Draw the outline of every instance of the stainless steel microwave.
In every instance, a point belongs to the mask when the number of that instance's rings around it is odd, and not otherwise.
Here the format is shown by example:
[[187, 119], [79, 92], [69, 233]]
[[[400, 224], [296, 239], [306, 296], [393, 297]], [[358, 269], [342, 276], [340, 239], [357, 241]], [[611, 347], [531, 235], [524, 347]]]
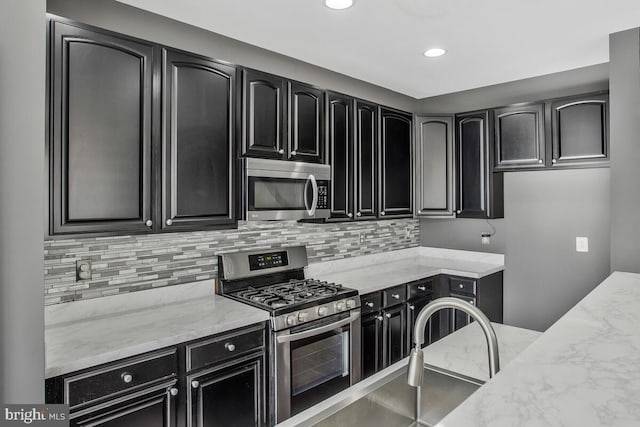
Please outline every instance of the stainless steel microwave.
[[280, 220], [321, 219], [329, 217], [330, 165], [252, 158], [245, 158], [244, 163], [244, 205], [246, 209], [246, 217], [247, 221], [258, 220]]

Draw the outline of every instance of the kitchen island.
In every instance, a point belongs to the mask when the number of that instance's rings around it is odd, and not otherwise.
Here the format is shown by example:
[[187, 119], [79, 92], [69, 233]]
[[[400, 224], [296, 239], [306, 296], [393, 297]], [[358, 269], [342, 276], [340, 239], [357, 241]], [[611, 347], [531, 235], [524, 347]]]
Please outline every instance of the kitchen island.
[[581, 427], [614, 426], [640, 426], [640, 302], [640, 274], [615, 272], [554, 324], [537, 340], [510, 363], [494, 378], [483, 386], [439, 424], [444, 427], [571, 426]]

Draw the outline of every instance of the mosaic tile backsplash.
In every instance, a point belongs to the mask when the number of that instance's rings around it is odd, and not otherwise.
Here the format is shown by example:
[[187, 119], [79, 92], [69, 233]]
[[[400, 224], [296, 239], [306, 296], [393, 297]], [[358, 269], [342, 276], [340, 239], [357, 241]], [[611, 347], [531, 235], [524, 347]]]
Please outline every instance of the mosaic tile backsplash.
[[[253, 249], [266, 249], [276, 246], [306, 245], [310, 263], [370, 254], [419, 246], [419, 223], [417, 219], [390, 220], [324, 224], [298, 223], [294, 221], [260, 222], [240, 222], [237, 229], [227, 230], [128, 236], [48, 240], [44, 243], [45, 261], [45, 305], [104, 296], [215, 278], [217, 273], [217, 253]], [[93, 273], [90, 280], [76, 281], [75, 265], [77, 260], [91, 260]], [[360, 243], [360, 234], [364, 235], [364, 243]]]

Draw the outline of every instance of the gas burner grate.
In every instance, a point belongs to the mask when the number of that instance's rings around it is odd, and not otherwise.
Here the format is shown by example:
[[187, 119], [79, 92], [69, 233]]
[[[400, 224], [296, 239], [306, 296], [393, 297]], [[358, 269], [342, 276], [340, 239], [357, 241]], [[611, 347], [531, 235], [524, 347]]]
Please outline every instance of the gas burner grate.
[[342, 289], [342, 285], [311, 279], [305, 279], [295, 280], [293, 279], [288, 282], [271, 285], [258, 288], [250, 288], [236, 293], [236, 297], [273, 308], [279, 308], [316, 299], [328, 297], [335, 295]]

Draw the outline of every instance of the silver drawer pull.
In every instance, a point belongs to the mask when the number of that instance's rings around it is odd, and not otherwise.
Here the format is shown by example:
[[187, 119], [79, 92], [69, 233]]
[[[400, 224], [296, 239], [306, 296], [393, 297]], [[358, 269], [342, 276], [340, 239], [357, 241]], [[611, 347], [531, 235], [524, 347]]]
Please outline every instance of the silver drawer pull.
[[424, 286], [418, 286], [417, 288], [421, 291], [426, 291], [426, 287]]
[[374, 303], [370, 302], [366, 302], [365, 304], [367, 307], [372, 308], [374, 307]]
[[400, 295], [398, 294], [392, 294], [392, 297], [395, 299], [400, 299]]
[[415, 311], [415, 307], [414, 305], [410, 305], [408, 306], [409, 310], [413, 311], [414, 309]]
[[132, 382], [133, 381], [133, 377], [132, 374], [125, 372], [121, 374], [121, 379], [122, 377], [123, 382], [128, 384]]
[[284, 154], [284, 149], [279, 149], [278, 152], [280, 154]]
[[195, 380], [194, 379], [191, 383], [191, 387], [194, 389], [197, 389], [199, 386], [199, 382]]
[[461, 289], [465, 287], [464, 286], [461, 282], [458, 287]]
[[391, 318], [393, 316], [389, 313], [387, 313], [384, 315], [388, 318]]
[[225, 345], [225, 349], [226, 349], [230, 352], [236, 351], [235, 350], [235, 345], [231, 343], [226, 343]]
[[169, 393], [172, 395], [170, 396], [174, 396], [178, 395], [178, 391], [179, 392], [177, 388], [173, 387], [174, 388], [170, 388]]
[[378, 321], [382, 321], [383, 319], [383, 317], [381, 316], [376, 316], [376, 320]]

